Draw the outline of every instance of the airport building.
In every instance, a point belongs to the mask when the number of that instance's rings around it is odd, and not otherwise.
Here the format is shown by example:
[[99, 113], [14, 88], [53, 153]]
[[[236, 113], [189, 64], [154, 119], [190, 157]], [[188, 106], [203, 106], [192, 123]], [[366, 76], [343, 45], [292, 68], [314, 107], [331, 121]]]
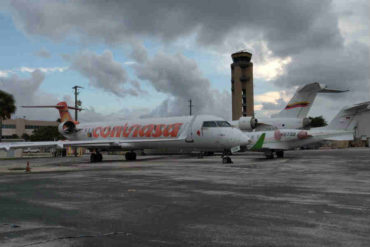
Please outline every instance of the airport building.
[[2, 135], [4, 139], [14, 138], [12, 136], [16, 135], [21, 138], [23, 134], [26, 134], [31, 135], [34, 130], [44, 126], [58, 126], [59, 124], [58, 122], [54, 121], [49, 121], [29, 120], [21, 118], [16, 118], [18, 119], [11, 119], [3, 120], [2, 131]]
[[370, 112], [363, 112], [362, 114], [361, 112], [357, 118], [358, 122], [357, 127], [355, 130], [355, 137], [359, 143], [360, 142], [362, 144], [367, 144], [369, 147], [370, 141], [370, 124], [369, 126], [370, 120]]
[[240, 51], [231, 55], [233, 62], [231, 65], [231, 91], [232, 97], [232, 120], [237, 120], [243, 116], [254, 116], [254, 104], [253, 81], [253, 63], [251, 62], [252, 54], [248, 52], [244, 51]]

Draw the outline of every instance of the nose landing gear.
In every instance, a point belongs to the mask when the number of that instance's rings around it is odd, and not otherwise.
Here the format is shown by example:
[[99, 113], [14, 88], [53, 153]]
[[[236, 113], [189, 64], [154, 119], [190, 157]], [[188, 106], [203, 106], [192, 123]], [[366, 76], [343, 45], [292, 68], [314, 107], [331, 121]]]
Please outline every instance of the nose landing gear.
[[221, 157], [222, 159], [222, 163], [225, 164], [231, 164], [233, 163], [230, 157], [228, 156], [232, 153], [228, 150], [225, 150]]

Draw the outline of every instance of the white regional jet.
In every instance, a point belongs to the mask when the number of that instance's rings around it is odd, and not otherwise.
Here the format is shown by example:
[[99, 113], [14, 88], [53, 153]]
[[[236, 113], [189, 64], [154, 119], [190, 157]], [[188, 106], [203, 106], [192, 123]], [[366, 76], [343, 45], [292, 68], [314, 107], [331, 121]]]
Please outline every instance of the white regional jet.
[[232, 151], [238, 151], [241, 145], [247, 145], [250, 140], [238, 129], [233, 127], [226, 121], [219, 117], [208, 115], [140, 119], [111, 122], [81, 123], [74, 121], [69, 113], [68, 109], [76, 109], [67, 105], [66, 102], [61, 102], [54, 106], [29, 106], [27, 107], [46, 108], [55, 108], [59, 110], [61, 122], [58, 128], [60, 133], [69, 140], [66, 141], [27, 142], [5, 143], [0, 143], [0, 149], [8, 150], [18, 148], [41, 147], [53, 147], [62, 148], [66, 146], [77, 147], [86, 147], [92, 151], [90, 158], [91, 162], [97, 162], [102, 161], [102, 156], [101, 151], [110, 150], [128, 150], [125, 156], [126, 160], [136, 160], [136, 155], [135, 150], [150, 149], [157, 149], [173, 147], [201, 151], [208, 151], [223, 152], [223, 163], [230, 163], [231, 159], [227, 155]]
[[266, 153], [265, 154], [266, 158], [273, 158], [275, 152], [277, 157], [281, 158], [284, 157], [284, 150], [289, 150], [326, 140], [353, 140], [357, 125], [357, 120], [356, 116], [360, 113], [366, 112], [370, 112], [370, 101], [354, 105], [355, 106], [343, 108], [330, 123], [327, 127], [313, 128], [309, 130], [289, 129], [278, 129], [274, 131], [266, 131], [244, 132], [245, 135], [249, 137], [252, 141], [247, 147], [252, 150]]
[[259, 130], [287, 129], [301, 129], [309, 126], [311, 120], [306, 117], [318, 93], [341, 93], [349, 90], [340, 90], [328, 89], [326, 85], [315, 82], [313, 83], [307, 84], [297, 89], [296, 93], [289, 102], [284, 109], [281, 110], [278, 114], [274, 115], [270, 118], [259, 118], [257, 119], [253, 117], [242, 117], [236, 121], [232, 121], [232, 125], [244, 131]]

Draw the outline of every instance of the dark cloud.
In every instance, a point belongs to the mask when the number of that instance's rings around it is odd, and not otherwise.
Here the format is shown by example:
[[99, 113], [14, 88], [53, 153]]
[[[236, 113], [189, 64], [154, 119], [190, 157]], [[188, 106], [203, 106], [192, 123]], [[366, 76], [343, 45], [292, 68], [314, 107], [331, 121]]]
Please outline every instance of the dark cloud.
[[231, 101], [230, 94], [226, 92], [220, 92], [211, 88], [209, 80], [203, 76], [196, 63], [196, 62], [180, 54], [169, 55], [161, 52], [152, 57], [135, 64], [133, 66], [139, 79], [149, 81], [157, 91], [167, 94], [168, 98], [149, 115], [156, 116], [162, 116], [185, 115], [189, 114], [188, 101], [191, 98], [194, 105], [194, 114], [206, 113], [219, 115], [226, 118], [230, 118]]
[[42, 49], [40, 50], [36, 52], [35, 51], [35, 55], [43, 58], [50, 58], [51, 56], [50, 52], [45, 49]]
[[123, 87], [128, 83], [128, 79], [126, 71], [120, 63], [114, 60], [113, 55], [111, 51], [105, 50], [102, 55], [99, 55], [89, 51], [82, 52], [75, 55], [69, 58], [65, 56], [71, 63], [70, 69], [76, 70], [77, 71], [89, 79], [89, 84], [94, 87], [102, 89], [107, 92], [112, 93], [120, 97], [128, 95], [132, 95], [137, 96], [138, 94], [137, 90], [131, 88]]
[[341, 49], [319, 49], [302, 52], [294, 56], [292, 62], [287, 66], [285, 75], [272, 82], [280, 87], [290, 88], [293, 85], [302, 85], [309, 81], [317, 81], [326, 85], [330, 88], [346, 90], [349, 89], [349, 93], [337, 95], [322, 95], [321, 97], [336, 102], [337, 109], [345, 105], [356, 103], [363, 101], [369, 100], [370, 96], [369, 73], [369, 47], [361, 43], [353, 43]]
[[[325, 100], [334, 102], [325, 105], [339, 105], [359, 100], [369, 100], [369, 66], [368, 25], [368, 1], [348, 1], [276, 0], [229, 0], [201, 1], [197, 0], [179, 1], [166, 0], [108, 1], [57, 1], [53, 0], [37, 1], [16, 0], [12, 2], [12, 12], [15, 23], [28, 34], [45, 36], [57, 41], [77, 37], [84, 42], [104, 42], [108, 44], [130, 43], [134, 48], [131, 56], [137, 63], [134, 67], [139, 79], [150, 81], [156, 90], [168, 94], [168, 99], [157, 109], [168, 114], [187, 114], [187, 99], [192, 98], [198, 112], [213, 112], [218, 108], [223, 116], [230, 111], [229, 93], [221, 93], [212, 89], [208, 80], [202, 75], [196, 63], [180, 54], [171, 55], [160, 53], [150, 59], [144, 47], [138, 40], [148, 39], [157, 40], [167, 43], [193, 37], [198, 45], [222, 54], [241, 49], [253, 47], [254, 58], [264, 62], [268, 57], [291, 58], [292, 62], [286, 66], [284, 75], [270, 82], [279, 88], [290, 88], [304, 84], [308, 81], [318, 81], [332, 88], [350, 89], [352, 93], [342, 96], [338, 101], [338, 96], [322, 96]], [[107, 52], [100, 56], [89, 53], [80, 54], [80, 59], [73, 58], [72, 68], [88, 77], [92, 85], [121, 96], [126, 93], [135, 95], [138, 91], [137, 83], [132, 83], [132, 89], [122, 91], [122, 86], [130, 82], [121, 65], [115, 64], [111, 53]], [[364, 26], [359, 33], [352, 33], [360, 24]], [[276, 106], [265, 104], [266, 109]], [[85, 59], [92, 62], [84, 65]], [[357, 25], [351, 26], [351, 21]], [[362, 43], [354, 42], [359, 39]]]
[[337, 26], [337, 21], [331, 11], [330, 1], [288, 0], [275, 1], [265, 0], [256, 1], [252, 0], [208, 1], [191, 0], [185, 1], [160, 0], [156, 1], [147, 0], [127, 1], [34, 1], [18, 0], [12, 2], [15, 22], [28, 33], [31, 34], [47, 36], [55, 40], [62, 40], [71, 35], [77, 35], [84, 39], [103, 41], [111, 44], [130, 41], [143, 37], [153, 37], [165, 41], [169, 41], [196, 34], [198, 43], [206, 46], [213, 45], [220, 46], [237, 35], [244, 38], [265, 39], [268, 43], [270, 48], [277, 54], [284, 54], [315, 47], [326, 47], [337, 46], [342, 42]]

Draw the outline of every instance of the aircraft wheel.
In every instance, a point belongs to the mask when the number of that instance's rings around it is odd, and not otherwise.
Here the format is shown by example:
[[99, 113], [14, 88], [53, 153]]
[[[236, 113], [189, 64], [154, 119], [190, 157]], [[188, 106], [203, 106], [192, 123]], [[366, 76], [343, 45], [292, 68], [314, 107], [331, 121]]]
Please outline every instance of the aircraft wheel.
[[233, 163], [230, 157], [226, 156], [228, 157], [223, 157], [222, 160], [223, 164], [229, 164]]
[[103, 159], [103, 158], [102, 154], [98, 152], [96, 155], [97, 161], [97, 162], [101, 162]]
[[90, 156], [90, 162], [92, 163], [97, 162], [97, 155], [95, 153], [91, 153]]
[[284, 158], [284, 151], [282, 150], [278, 151], [276, 151], [276, 156], [279, 158]]
[[270, 152], [265, 152], [265, 155], [267, 159], [273, 159], [274, 158], [274, 154], [271, 150]]
[[204, 153], [200, 152], [197, 157], [199, 158], [197, 159], [201, 159], [204, 158]]
[[134, 152], [127, 152], [125, 155], [125, 159], [128, 161], [136, 160], [136, 153]]
[[137, 156], [135, 152], [132, 152], [132, 159], [130, 160], [136, 160], [136, 156]]

